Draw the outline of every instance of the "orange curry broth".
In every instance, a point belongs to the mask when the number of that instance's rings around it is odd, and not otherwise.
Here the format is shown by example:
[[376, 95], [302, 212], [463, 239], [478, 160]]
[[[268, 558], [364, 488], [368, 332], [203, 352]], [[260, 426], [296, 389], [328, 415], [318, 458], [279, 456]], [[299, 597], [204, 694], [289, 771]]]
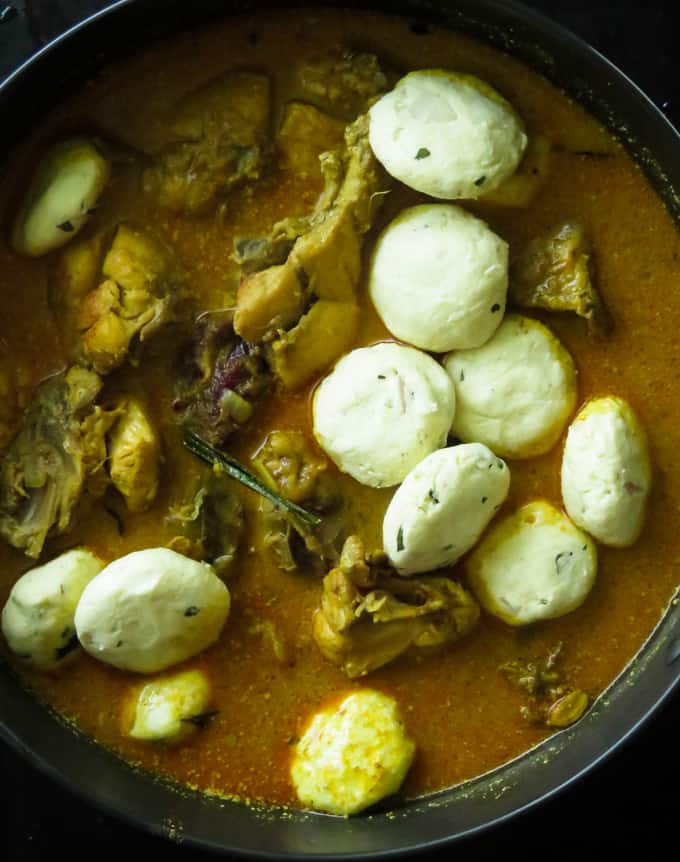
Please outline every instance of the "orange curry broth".
[[[302, 12], [242, 19], [159, 46], [106, 71], [52, 113], [16, 153], [0, 190], [0, 208], [8, 214], [44, 141], [66, 129], [94, 129], [146, 150], [158, 145], [162, 113], [179, 97], [232, 65], [268, 70], [276, 81], [277, 111], [294, 94], [290, 59], [327, 45], [361, 44], [401, 69], [440, 66], [478, 74], [498, 88], [523, 115], [530, 133], [543, 133], [556, 145], [549, 181], [527, 210], [474, 207], [512, 246], [576, 214], [584, 220], [596, 252], [598, 285], [613, 314], [616, 329], [605, 341], [591, 341], [582, 321], [559, 315], [544, 318], [572, 353], [579, 371], [580, 400], [612, 392], [629, 399], [647, 428], [656, 469], [650, 511], [642, 538], [629, 550], [600, 549], [599, 578], [584, 606], [562, 619], [516, 631], [485, 616], [473, 634], [441, 653], [420, 659], [401, 659], [355, 683], [322, 658], [311, 637], [311, 618], [320, 598], [321, 582], [310, 575], [280, 572], [260, 550], [253, 522], [258, 500], [237, 486], [250, 516], [240, 555], [228, 577], [234, 608], [218, 644], [184, 665], [204, 669], [212, 680], [217, 717], [181, 747], [138, 743], [121, 736], [121, 702], [142, 678], [101, 665], [84, 654], [58, 675], [21, 672], [30, 687], [81, 728], [132, 761], [191, 785], [245, 798], [295, 803], [287, 771], [292, 743], [318, 705], [351, 688], [371, 685], [396, 697], [419, 753], [403, 790], [410, 795], [454, 784], [505, 762], [541, 740], [548, 732], [520, 718], [524, 696], [498, 673], [498, 665], [514, 658], [538, 656], [563, 640], [566, 681], [595, 697], [622, 670], [657, 623], [680, 578], [680, 543], [673, 527], [680, 505], [680, 476], [675, 429], [680, 421], [676, 392], [680, 373], [680, 300], [668, 300], [680, 277], [680, 236], [667, 212], [631, 159], [585, 111], [521, 63], [467, 38], [442, 31], [414, 35], [404, 20], [365, 13]], [[251, 196], [235, 193], [223, 219], [166, 217], [129, 189], [117, 189], [108, 206], [108, 218], [130, 218], [163, 237], [175, 251], [205, 308], [233, 307], [237, 273], [229, 257], [234, 235], [265, 233], [276, 218], [309, 211], [320, 189], [320, 179], [279, 173], [259, 184]], [[150, 512], [129, 517], [122, 538], [110, 516], [95, 507], [71, 533], [50, 543], [45, 558], [81, 541], [109, 560], [136, 549], [164, 544], [173, 535], [163, 522], [169, 498], [196, 477], [200, 468], [180, 447], [168, 407], [172, 394], [168, 362], [155, 357], [139, 368], [116, 371], [119, 388], [138, 387], [151, 399], [165, 438], [165, 462], [160, 495]], [[34, 383], [64, 365], [45, 295], [45, 262], [15, 258], [3, 240], [0, 246], [0, 337]], [[230, 448], [246, 462], [273, 428], [297, 427], [310, 432], [310, 391], [272, 395]], [[545, 457], [511, 464], [512, 486], [506, 510], [540, 495], [559, 505], [560, 444]], [[372, 546], [379, 546], [383, 513], [392, 492], [372, 490], [340, 476], [346, 492], [350, 525]], [[31, 567], [26, 558], [4, 545], [0, 550], [0, 600], [4, 601], [17, 576]], [[289, 665], [280, 664], [254, 622], [273, 622], [292, 656]], [[365, 297], [358, 345], [388, 337]], [[389, 195], [378, 226], [422, 197], [401, 187]], [[609, 152], [606, 158], [588, 158], [573, 151]]]

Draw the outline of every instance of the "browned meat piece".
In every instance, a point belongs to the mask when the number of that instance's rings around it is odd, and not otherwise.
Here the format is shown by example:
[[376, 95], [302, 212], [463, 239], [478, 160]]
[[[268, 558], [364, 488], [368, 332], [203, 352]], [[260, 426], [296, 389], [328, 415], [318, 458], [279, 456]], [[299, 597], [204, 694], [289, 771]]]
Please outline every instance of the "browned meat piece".
[[373, 156], [368, 141], [368, 117], [362, 116], [345, 130], [345, 146], [342, 153], [327, 153], [320, 159], [326, 179], [326, 189], [315, 211], [309, 218], [275, 225], [270, 240], [272, 244], [298, 233], [285, 262], [245, 276], [239, 288], [234, 327], [245, 340], [266, 343], [267, 356], [277, 377], [290, 389], [296, 388], [324, 369], [353, 342], [358, 321], [356, 294], [360, 273], [361, 237], [370, 227], [388, 184], [385, 174]]
[[133, 339], [143, 342], [156, 332], [160, 326], [176, 318], [179, 305], [184, 298], [182, 283], [174, 269], [171, 257], [159, 243], [143, 232], [122, 224], [116, 233], [112, 244], [103, 260], [102, 273], [105, 279], [99, 286], [85, 295], [80, 302], [77, 322], [81, 335], [80, 349], [85, 360], [100, 374], [106, 374], [122, 364], [126, 357]]
[[321, 606], [314, 618], [313, 635], [324, 656], [339, 667], [351, 678], [363, 676], [406, 653], [428, 651], [460, 639], [474, 627], [479, 617], [479, 609], [473, 598], [457, 583], [444, 577], [399, 578], [389, 566], [383, 553], [367, 556], [362, 541], [354, 535], [346, 540], [338, 567], [330, 571], [325, 579]]
[[537, 238], [528, 243], [511, 265], [509, 296], [514, 304], [521, 307], [545, 309], [551, 311], [572, 311], [587, 320], [590, 331], [600, 334], [611, 328], [611, 321], [608, 311], [593, 282], [592, 254], [583, 227], [576, 222], [565, 222], [552, 230], [545, 236]]
[[0, 534], [11, 544], [31, 557], [38, 557], [47, 537], [64, 533], [70, 527], [74, 509], [85, 488], [96, 494], [102, 493], [108, 481], [103, 468], [107, 457], [105, 440], [107, 431], [118, 416], [115, 411], [107, 412], [94, 404], [103, 383], [95, 373], [77, 366], [43, 383], [23, 419], [19, 432], [4, 455], [0, 467]]
[[168, 523], [178, 528], [179, 532], [169, 543], [170, 548], [192, 558], [210, 563], [220, 575], [225, 575], [236, 555], [244, 527], [243, 507], [237, 497], [228, 491], [223, 482], [211, 475], [207, 481], [202, 480], [201, 485], [189, 501], [172, 507], [167, 518]]
[[176, 380], [176, 396], [173, 406], [184, 428], [195, 432], [214, 445], [221, 446], [231, 433], [249, 420], [257, 402], [270, 384], [270, 375], [263, 358], [261, 349], [240, 339], [234, 332], [231, 312], [207, 312], [199, 318], [197, 327], [190, 340], [182, 346]]
[[264, 75], [242, 72], [231, 72], [207, 84], [182, 99], [175, 109], [168, 142], [154, 158], [153, 164], [144, 174], [144, 186], [146, 191], [157, 196], [160, 205], [174, 212], [189, 215], [207, 214], [232, 189], [260, 176], [269, 156], [268, 136], [270, 112], [270, 87], [268, 78]]
[[323, 190], [313, 210], [309, 215], [286, 217], [275, 224], [267, 237], [238, 238], [235, 243], [234, 261], [241, 266], [242, 276], [257, 272], [271, 266], [285, 263], [297, 239], [304, 235], [326, 219], [341, 189], [345, 176], [345, 167], [343, 163], [344, 134], [339, 148], [322, 152], [318, 155], [317, 163], [324, 180]]
[[294, 390], [305, 384], [313, 376], [320, 373], [351, 347], [356, 338], [360, 317], [359, 306], [351, 302], [318, 300], [292, 329], [282, 333], [266, 347], [267, 358], [274, 375], [287, 389]]
[[329, 461], [313, 448], [302, 432], [296, 430], [276, 431], [270, 433], [258, 454], [255, 463], [264, 479], [285, 498], [299, 504], [307, 504], [316, 511], [324, 511], [337, 497], [329, 471]]
[[370, 101], [387, 90], [389, 85], [386, 76], [381, 69], [376, 56], [370, 53], [342, 50], [306, 59], [297, 66], [297, 77], [303, 89], [310, 100], [339, 114], [346, 119], [350, 119], [366, 109]]
[[240, 335], [250, 341], [256, 342], [265, 340], [273, 331], [284, 330], [299, 319], [307, 305], [308, 299], [305, 287], [294, 266], [287, 263], [270, 267], [248, 277], [241, 285], [239, 290], [235, 324]]
[[329, 470], [330, 462], [314, 449], [301, 432], [293, 430], [272, 431], [253, 463], [266, 483], [284, 497], [324, 516], [319, 527], [313, 528], [306, 525], [301, 520], [263, 500], [260, 505], [264, 546], [270, 550], [281, 569], [291, 571], [303, 566], [322, 573], [337, 563], [340, 547], [344, 537], [341, 496]]

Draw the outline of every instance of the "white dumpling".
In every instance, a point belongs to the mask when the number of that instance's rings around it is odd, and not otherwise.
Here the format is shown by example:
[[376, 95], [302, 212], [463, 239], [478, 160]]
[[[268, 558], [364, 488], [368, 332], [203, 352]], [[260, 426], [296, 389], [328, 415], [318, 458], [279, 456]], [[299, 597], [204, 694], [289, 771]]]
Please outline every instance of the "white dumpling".
[[37, 167], [23, 203], [16, 217], [12, 232], [12, 244], [15, 251], [28, 256], [40, 256], [64, 245], [74, 238], [89, 219], [110, 177], [110, 164], [90, 140], [75, 138], [57, 143], [43, 158]]
[[507, 495], [510, 483], [510, 472], [505, 463], [482, 444], [472, 443], [442, 449], [429, 455], [408, 474], [389, 504], [383, 522], [383, 546], [391, 562], [402, 575], [431, 571], [454, 563], [474, 545]]
[[415, 190], [442, 199], [474, 199], [497, 187], [514, 172], [521, 160], [528, 141], [521, 119], [507, 101], [490, 86], [476, 77], [438, 69], [410, 72], [398, 82], [393, 90], [381, 97], [369, 110], [370, 124], [369, 139], [373, 152], [391, 175]]
[[394, 700], [376, 691], [365, 689], [349, 695], [336, 706], [316, 714], [297, 745], [291, 767], [291, 777], [300, 801], [309, 808], [337, 815], [350, 815], [365, 809], [397, 791], [405, 778], [414, 756], [415, 746], [407, 734]]
[[189, 670], [149, 682], [133, 691], [124, 708], [124, 732], [129, 736], [138, 740], [178, 744], [194, 733], [207, 713], [211, 698], [211, 686], [206, 674], [199, 670]]
[[399, 483], [428, 454], [445, 445], [455, 410], [455, 390], [445, 371], [432, 357], [415, 349], [393, 343], [382, 343], [353, 351], [341, 359], [316, 390], [313, 403], [314, 434], [319, 444], [341, 470], [363, 484], [375, 487], [388, 487]]
[[77, 651], [76, 631], [74, 621], [76, 607], [86, 586], [104, 568], [104, 563], [92, 553], [82, 548], [65, 553], [45, 564], [35, 568], [22, 575], [14, 585], [2, 612], [2, 631], [9, 646], [26, 664], [40, 670], [53, 670], [63, 665]]
[[228, 589], [208, 564], [195, 561], [166, 548], [153, 548], [131, 553], [114, 561], [92, 580], [85, 590], [76, 609], [75, 621], [78, 637], [85, 650], [98, 659], [119, 668], [144, 673], [161, 671], [202, 651], [217, 639], [229, 614], [230, 598]]
[[478, 347], [485, 343], [497, 329], [504, 315], [508, 282], [508, 245], [483, 222], [456, 205], [430, 204], [406, 209], [386, 227], [376, 242], [369, 271], [369, 293], [378, 313], [393, 336], [423, 349], [437, 352]]
[[507, 316], [491, 339], [480, 348], [452, 353], [445, 360], [444, 365], [455, 386], [457, 405], [452, 431], [460, 440], [483, 442], [501, 457], [526, 458], [537, 456], [550, 450], [556, 443], [576, 405], [577, 395], [576, 371], [571, 356], [548, 328], [534, 319], [513, 314]]
[[544, 500], [528, 503], [492, 527], [468, 558], [466, 564], [469, 583], [483, 608], [514, 627], [567, 614], [582, 604], [594, 584], [597, 567], [597, 555], [594, 543], [561, 512]]
[[651, 466], [644, 432], [634, 412], [624, 400], [611, 396], [593, 399], [580, 411], [569, 427], [564, 450], [561, 473], [562, 494], [567, 513], [575, 523], [605, 545], [622, 548], [633, 544], [641, 532], [651, 485]]

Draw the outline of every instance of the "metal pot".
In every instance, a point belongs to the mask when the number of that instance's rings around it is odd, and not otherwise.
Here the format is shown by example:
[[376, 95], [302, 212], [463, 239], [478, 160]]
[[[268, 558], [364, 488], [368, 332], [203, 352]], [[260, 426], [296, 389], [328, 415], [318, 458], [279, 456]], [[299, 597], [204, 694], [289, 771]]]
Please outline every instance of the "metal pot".
[[[482, 831], [535, 805], [575, 781], [623, 743], [673, 692], [680, 680], [680, 603], [672, 605], [642, 650], [583, 720], [507, 765], [464, 785], [403, 804], [398, 810], [345, 820], [316, 814], [257, 809], [180, 790], [134, 769], [68, 726], [32, 698], [8, 667], [0, 665], [0, 735], [34, 765], [103, 809], [156, 834], [181, 838], [186, 843], [224, 852], [295, 859], [403, 854], [437, 846]], [[680, 190], [680, 136], [660, 112], [633, 83], [593, 49], [546, 18], [511, 0], [370, 0], [359, 5], [403, 14], [420, 22], [442, 24], [485, 39], [519, 57], [571, 93], [625, 140], [674, 214], [680, 220], [676, 190]], [[151, 40], [235, 11], [262, 9], [262, 3], [216, 0], [165, 0], [161, 12], [153, 0], [120, 0], [45, 46], [0, 86], [3, 147], [20, 138], [39, 109], [67, 90], [69, 80], [80, 79], [115, 56], [140, 49]]]

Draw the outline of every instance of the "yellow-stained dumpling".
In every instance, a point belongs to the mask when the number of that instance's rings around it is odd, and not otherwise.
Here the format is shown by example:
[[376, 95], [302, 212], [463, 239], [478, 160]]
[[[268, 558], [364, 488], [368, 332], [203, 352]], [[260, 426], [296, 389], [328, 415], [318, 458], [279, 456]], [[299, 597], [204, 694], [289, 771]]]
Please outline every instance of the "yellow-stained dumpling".
[[492, 527], [469, 557], [466, 564], [469, 583], [483, 608], [511, 625], [518, 626], [567, 614], [582, 604], [594, 584], [597, 567], [597, 557], [595, 544], [562, 513], [546, 501], [538, 500], [527, 504]]
[[626, 547], [634, 543], [641, 531], [651, 484], [651, 466], [644, 432], [634, 412], [623, 399], [611, 396], [591, 400], [578, 414], [569, 428], [564, 450], [561, 473], [562, 493], [567, 513], [575, 523], [605, 545], [616, 547]]
[[508, 283], [508, 245], [483, 222], [456, 205], [427, 204], [403, 210], [385, 229], [376, 242], [369, 270], [369, 292], [376, 309], [390, 332], [398, 338], [422, 349], [436, 352], [479, 347], [491, 337], [503, 319]]
[[16, 217], [12, 232], [12, 246], [17, 253], [34, 257], [43, 255], [64, 245], [74, 238], [90, 217], [95, 206], [110, 177], [110, 165], [92, 142], [86, 139], [75, 138], [62, 141], [48, 151], [38, 165], [23, 203]]
[[552, 332], [536, 320], [514, 314], [507, 316], [492, 338], [479, 348], [452, 353], [445, 359], [445, 367], [456, 389], [456, 412], [452, 427], [453, 433], [462, 440], [483, 442], [499, 456], [510, 458], [529, 458], [545, 453], [555, 445], [576, 405], [577, 393], [576, 372], [572, 358]]
[[123, 708], [123, 727], [127, 735], [138, 740], [176, 744], [183, 741], [198, 729], [202, 717], [206, 715], [211, 698], [211, 686], [207, 677], [201, 670], [189, 670], [155, 680], [134, 689]]
[[300, 801], [309, 808], [337, 815], [350, 815], [365, 809], [397, 791], [405, 778], [414, 756], [415, 746], [407, 734], [394, 700], [379, 692], [366, 689], [348, 695], [337, 705], [316, 714], [297, 745], [291, 767], [291, 777]]
[[398, 82], [393, 90], [380, 98], [370, 110], [370, 142], [374, 153], [390, 174], [415, 190], [442, 199], [474, 199], [497, 187], [514, 172], [521, 160], [527, 144], [523, 123], [509, 103], [489, 85], [474, 76], [438, 69], [428, 69], [410, 72]]

